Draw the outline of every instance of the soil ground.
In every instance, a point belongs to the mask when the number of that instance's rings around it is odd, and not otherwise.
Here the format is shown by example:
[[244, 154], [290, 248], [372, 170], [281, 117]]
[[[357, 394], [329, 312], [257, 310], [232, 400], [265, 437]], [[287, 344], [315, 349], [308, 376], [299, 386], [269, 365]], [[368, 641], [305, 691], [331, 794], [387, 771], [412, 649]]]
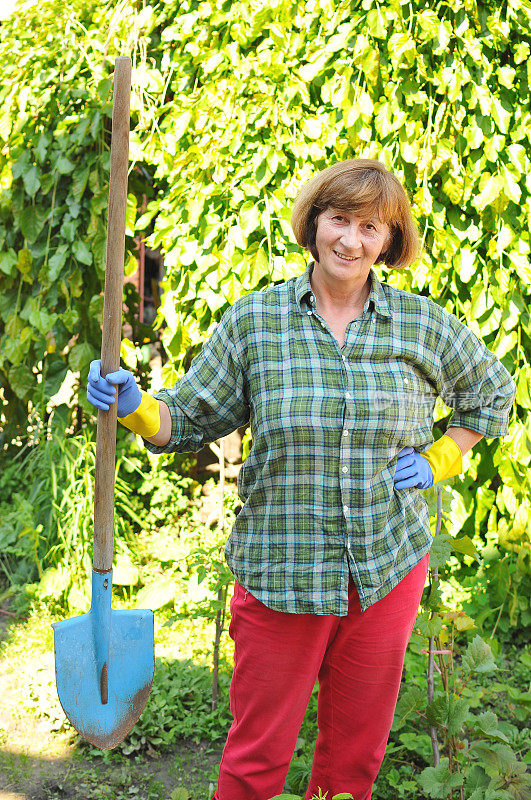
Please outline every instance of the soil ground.
[[[120, 755], [106, 763], [100, 759], [83, 754], [82, 748], [53, 731], [49, 722], [23, 710], [20, 698], [24, 696], [24, 673], [13, 668], [5, 658], [0, 658], [0, 800], [55, 800], [71, 798], [78, 800], [126, 800], [206, 800], [213, 794], [212, 777], [221, 757], [221, 749], [206, 743], [183, 741], [170, 752], [159, 755], [154, 751], [144, 757]], [[12, 617], [0, 613], [0, 641], [8, 639], [12, 625], [20, 624]]]

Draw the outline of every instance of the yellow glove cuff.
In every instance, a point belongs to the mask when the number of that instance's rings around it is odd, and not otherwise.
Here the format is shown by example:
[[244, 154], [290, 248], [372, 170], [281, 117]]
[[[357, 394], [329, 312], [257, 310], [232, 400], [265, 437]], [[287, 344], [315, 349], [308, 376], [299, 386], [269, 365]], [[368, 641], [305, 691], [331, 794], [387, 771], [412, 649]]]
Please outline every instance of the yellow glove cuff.
[[445, 434], [439, 439], [426, 451], [419, 454], [427, 459], [432, 468], [433, 474], [433, 483], [437, 482], [459, 474], [463, 471], [462, 455], [459, 447], [453, 439]]
[[161, 425], [159, 403], [157, 399], [142, 391], [142, 399], [140, 405], [135, 411], [124, 417], [118, 419], [122, 425], [145, 438], [153, 437], [159, 430]]

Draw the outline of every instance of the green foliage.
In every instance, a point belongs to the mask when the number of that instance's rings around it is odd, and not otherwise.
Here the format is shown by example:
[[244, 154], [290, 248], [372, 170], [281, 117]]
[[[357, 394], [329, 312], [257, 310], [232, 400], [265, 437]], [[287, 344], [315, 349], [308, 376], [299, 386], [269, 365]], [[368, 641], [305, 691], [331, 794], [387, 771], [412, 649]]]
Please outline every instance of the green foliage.
[[[399, 769], [389, 766], [396, 760], [399, 765], [406, 749], [415, 752], [417, 762], [420, 755], [418, 779], [421, 790], [429, 797], [447, 797], [455, 787], [464, 786], [464, 798], [513, 797], [525, 796], [531, 784], [525, 762], [529, 755], [530, 736], [526, 724], [528, 698], [520, 692], [520, 709], [513, 708], [510, 724], [507, 718], [507, 697], [516, 692], [512, 682], [514, 678], [526, 684], [529, 653], [512, 646], [510, 655], [495, 659], [489, 645], [477, 635], [469, 637], [466, 628], [459, 632], [456, 626], [463, 617], [447, 614], [446, 625], [452, 629], [450, 635], [434, 637], [435, 648], [446, 652], [435, 657], [442, 684], [431, 703], [427, 703], [424, 670], [418, 660], [420, 640], [414, 633], [406, 659], [406, 680], [397, 705], [390, 741], [379, 781], [395, 787], [399, 784]], [[433, 726], [446, 754], [436, 766], [432, 766], [432, 750], [427, 726]], [[490, 674], [497, 670], [505, 675], [495, 683]], [[499, 720], [498, 713], [503, 715], [503, 721]]]
[[525, 643], [527, 631], [531, 622], [531, 547], [525, 542], [519, 551], [504, 552], [503, 549], [492, 544], [484, 549], [481, 565], [473, 574], [461, 578], [461, 585], [469, 591], [470, 596], [463, 604], [463, 610], [472, 616], [476, 624], [492, 637], [496, 635], [501, 639], [506, 639], [511, 636]]
[[463, 784], [463, 776], [458, 773], [452, 773], [448, 766], [448, 759], [442, 759], [441, 763], [436, 767], [424, 770], [419, 780], [422, 789], [427, 793], [429, 797], [437, 798], [446, 797], [453, 788], [457, 788]]
[[[93, 530], [95, 443], [89, 429], [76, 437], [66, 438], [58, 416], [45, 433], [17, 451], [5, 472], [0, 475], [0, 574], [6, 577], [16, 591], [25, 590], [26, 600], [18, 596], [23, 607], [29, 596], [53, 603], [63, 603], [71, 609], [85, 609], [90, 595], [90, 585]], [[132, 542], [132, 530], [140, 521], [129, 496], [129, 489], [121, 474], [124, 465], [118, 458], [115, 491], [115, 527], [117, 558], [127, 553]]]
[[[324, 794], [320, 788], [317, 795], [313, 795], [309, 800], [354, 800], [353, 795], [349, 793], [339, 793], [330, 797], [326, 790]], [[299, 795], [287, 794], [280, 794], [282, 795], [277, 795], [269, 800], [303, 800]]]
[[[390, 272], [387, 279], [398, 287], [426, 294], [462, 319], [496, 353], [515, 376], [519, 392], [507, 439], [477, 445], [466, 478], [453, 493], [453, 548], [469, 556], [488, 535], [496, 534], [504, 549], [518, 555], [531, 523], [530, 429], [529, 215], [528, 62], [531, 40], [530, 11], [522, 0], [500, 6], [492, 0], [461, 4], [446, 0], [429, 9], [419, 2], [383, 6], [370, 0], [352, 5], [337, 0], [216, 3], [181, 0], [143, 5], [123, 0], [118, 7], [82, 0], [67, 5], [46, 0], [37, 7], [26, 2], [1, 26], [0, 205], [0, 387], [4, 399], [2, 433], [6, 444], [26, 432], [30, 406], [44, 416], [47, 404], [70, 368], [83, 384], [89, 362], [99, 351], [108, 182], [111, 81], [115, 55], [130, 51], [134, 59], [126, 273], [134, 267], [135, 233], [163, 252], [166, 273], [156, 330], [134, 324], [137, 295], [126, 292], [133, 340], [124, 344], [123, 356], [149, 389], [148, 366], [141, 346], [161, 337], [167, 384], [179, 377], [227, 306], [243, 294], [300, 273], [306, 263], [289, 230], [290, 207], [301, 184], [332, 161], [352, 156], [378, 157], [393, 169], [408, 189], [424, 244], [423, 255], [410, 271]], [[75, 396], [69, 419], [79, 427], [87, 410], [83, 399]], [[445, 428], [449, 409], [438, 404], [436, 425]], [[148, 207], [138, 215], [145, 194]]]
[[[0, 388], [4, 400], [1, 441], [7, 445], [18, 435], [26, 439], [28, 410], [35, 408], [44, 418], [48, 401], [56, 392], [69, 369], [86, 379], [89, 363], [99, 352], [101, 333], [101, 296], [105, 259], [111, 105], [110, 56], [104, 53], [111, 42], [113, 51], [127, 25], [111, 7], [80, 0], [68, 5], [49, 1], [39, 8], [33, 2], [19, 3], [16, 13], [1, 23], [0, 36], [1, 70], [0, 161]], [[130, 181], [127, 249], [131, 253], [138, 182], [134, 172]], [[152, 196], [143, 179], [141, 191]]]
[[198, 740], [218, 741], [226, 736], [230, 719], [228, 690], [230, 678], [226, 672], [221, 673], [220, 680], [222, 690], [220, 703], [214, 712], [211, 708], [211, 688], [212, 678], [210, 670], [191, 661], [157, 660], [153, 686], [148, 703], [139, 720], [125, 741], [119, 745], [120, 751], [126, 755], [152, 748], [156, 750], [164, 750], [169, 748], [182, 738], [192, 738]]

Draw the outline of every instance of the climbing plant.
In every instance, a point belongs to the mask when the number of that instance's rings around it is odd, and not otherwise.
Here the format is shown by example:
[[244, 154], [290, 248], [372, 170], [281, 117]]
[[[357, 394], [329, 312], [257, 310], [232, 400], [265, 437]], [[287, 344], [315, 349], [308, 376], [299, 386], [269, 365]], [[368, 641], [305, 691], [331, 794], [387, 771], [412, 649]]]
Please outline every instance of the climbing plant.
[[[20, 2], [17, 13], [0, 25], [0, 287], [0, 382], [4, 446], [27, 434], [28, 418], [45, 420], [47, 404], [69, 369], [82, 381], [99, 346], [108, 182], [111, 79], [115, 55], [131, 53], [134, 62], [126, 272], [135, 269], [135, 233], [163, 252], [165, 268], [160, 309], [148, 338], [161, 341], [166, 384], [176, 381], [224, 311], [238, 296], [301, 273], [307, 263], [288, 227], [292, 203], [300, 185], [332, 161], [353, 156], [378, 158], [394, 171], [408, 189], [424, 246], [422, 257], [406, 272], [380, 270], [383, 281], [430, 297], [464, 321], [504, 363], [516, 380], [518, 391], [507, 438], [478, 444], [463, 482], [448, 492], [451, 512], [448, 530], [471, 560], [475, 553], [467, 542], [480, 533], [520, 555], [519, 577], [513, 580], [516, 619], [531, 620], [520, 586], [529, 569], [531, 422], [529, 221], [531, 217], [529, 73], [531, 34], [531, 7], [527, 0], [510, 0], [506, 3], [442, 0], [437, 3], [318, 0], [177, 1], [101, 3], [81, 0], [67, 4]], [[127, 363], [134, 368], [139, 349], [139, 341], [123, 346]], [[435, 423], [444, 430], [450, 410], [440, 403]], [[91, 411], [74, 395], [78, 423]]]

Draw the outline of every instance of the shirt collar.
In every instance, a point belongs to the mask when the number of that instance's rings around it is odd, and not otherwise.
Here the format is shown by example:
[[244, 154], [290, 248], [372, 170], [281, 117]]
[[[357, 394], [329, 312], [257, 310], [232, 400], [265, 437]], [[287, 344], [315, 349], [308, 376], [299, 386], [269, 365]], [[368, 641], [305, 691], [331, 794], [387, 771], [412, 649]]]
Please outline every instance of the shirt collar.
[[[371, 301], [376, 312], [385, 317], [391, 318], [391, 311], [383, 287], [376, 274], [375, 270], [372, 267], [370, 272], [371, 284], [371, 290], [364, 308], [370, 308]], [[295, 280], [295, 293], [298, 304], [300, 305], [303, 299], [310, 295], [309, 299], [310, 305], [314, 306], [315, 302], [313, 298], [312, 288], [310, 283], [310, 279], [314, 266], [314, 262], [310, 262], [304, 273]]]

